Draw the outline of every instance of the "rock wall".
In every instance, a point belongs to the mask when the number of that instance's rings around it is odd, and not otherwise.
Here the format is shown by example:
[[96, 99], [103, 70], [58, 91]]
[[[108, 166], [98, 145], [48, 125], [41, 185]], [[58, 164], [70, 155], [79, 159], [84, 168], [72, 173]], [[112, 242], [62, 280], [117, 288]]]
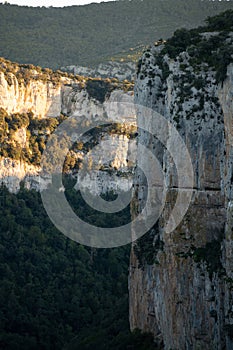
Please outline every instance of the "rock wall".
[[[165, 55], [162, 62], [167, 68], [167, 77], [163, 77], [163, 70], [156, 60], [157, 48], [154, 47], [143, 56], [135, 89], [136, 103], [153, 109], [170, 121], [178, 130], [188, 149], [192, 162], [194, 174], [193, 194], [190, 206], [183, 220], [173, 232], [165, 233], [164, 224], [169, 216], [177, 195], [177, 176], [171, 156], [166, 150], [169, 141], [169, 134], [163, 148], [151, 138], [145, 133], [139, 133], [139, 142], [146, 145], [160, 161], [165, 175], [167, 195], [164, 209], [158, 223], [148, 234], [154, 238], [148, 251], [143, 251], [147, 237], [144, 240], [144, 246], [137, 242], [132, 249], [129, 275], [130, 317], [130, 325], [132, 330], [136, 328], [153, 333], [156, 343], [168, 350], [203, 349], [233, 349], [233, 329], [232, 278], [233, 264], [232, 257], [232, 133], [233, 112], [232, 108], [233, 66], [228, 66], [227, 76], [223, 84], [217, 84], [214, 69], [203, 64], [196, 73], [189, 62], [190, 56], [184, 51], [174, 60]], [[140, 196], [135, 195], [139, 211], [145, 204], [147, 183], [141, 176], [140, 170], [136, 170], [135, 185]], [[139, 114], [138, 123], [142, 128], [147, 122], [146, 117]], [[143, 164], [144, 155], [139, 153], [137, 157], [142, 169], [149, 164]], [[194, 81], [201, 77], [205, 83], [201, 86], [195, 87]], [[191, 73], [191, 80], [187, 81], [187, 75]], [[157, 247], [158, 241], [163, 243]], [[154, 263], [150, 260], [152, 255]]]
[[[79, 188], [80, 182], [84, 188], [88, 189], [93, 193], [97, 195], [111, 191], [115, 192], [122, 191], [126, 192], [130, 190], [132, 186], [134, 168], [136, 161], [136, 140], [131, 140], [125, 135], [104, 135], [97, 146], [87, 154], [83, 162], [83, 165], [88, 164], [84, 171], [81, 170], [77, 175], [77, 183], [76, 187]], [[90, 169], [86, 169], [89, 165]]]
[[22, 113], [30, 111], [34, 113], [35, 117], [42, 118], [46, 116], [49, 117], [55, 117], [60, 115], [61, 109], [61, 84], [54, 86], [52, 82], [39, 80], [37, 81], [33, 79], [29, 80], [26, 84], [20, 84], [16, 76], [12, 73], [8, 73], [8, 81], [6, 77], [3, 72], [0, 72], [0, 106], [5, 109], [9, 113]]
[[39, 184], [39, 175], [40, 169], [26, 163], [8, 158], [2, 158], [0, 161], [0, 183], [5, 185], [11, 192], [16, 192], [19, 190], [21, 181], [25, 181], [25, 188], [37, 188]]

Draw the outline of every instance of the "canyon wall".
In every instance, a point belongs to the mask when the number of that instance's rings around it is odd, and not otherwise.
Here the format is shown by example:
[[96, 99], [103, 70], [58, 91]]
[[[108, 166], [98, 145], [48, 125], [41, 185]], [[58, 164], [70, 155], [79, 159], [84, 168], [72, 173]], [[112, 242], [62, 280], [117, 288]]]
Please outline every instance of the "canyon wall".
[[[164, 172], [166, 196], [165, 205], [159, 220], [149, 232], [135, 243], [132, 249], [129, 275], [130, 317], [130, 325], [132, 330], [136, 328], [153, 333], [156, 345], [170, 350], [199, 349], [233, 349], [233, 317], [232, 290], [233, 286], [232, 235], [232, 178], [233, 78], [233, 64], [228, 65], [227, 72], [223, 82], [217, 81], [215, 69], [203, 61], [196, 66], [188, 52], [182, 51], [173, 59], [167, 53], [160, 54], [164, 47], [153, 47], [143, 54], [139, 67], [135, 90], [136, 103], [159, 113], [177, 129], [189, 152], [192, 163], [194, 180], [191, 203], [186, 214], [180, 224], [171, 233], [165, 230], [166, 223], [170, 215], [178, 194], [182, 189], [182, 184], [178, 184], [177, 174], [171, 154], [167, 150], [172, 136], [168, 133], [163, 146], [146, 132], [139, 132], [139, 143], [144, 144], [159, 160]], [[139, 168], [136, 173], [134, 186], [138, 189], [135, 193], [136, 209], [131, 211], [134, 216], [144, 208], [147, 198], [147, 181]], [[137, 162], [142, 169], [148, 167], [148, 160], [139, 152], [137, 156]], [[138, 113], [138, 124], [141, 128], [148, 127], [146, 115]], [[148, 132], [153, 133], [153, 124]], [[151, 172], [151, 178], [156, 175]], [[137, 227], [133, 227], [133, 234]]]

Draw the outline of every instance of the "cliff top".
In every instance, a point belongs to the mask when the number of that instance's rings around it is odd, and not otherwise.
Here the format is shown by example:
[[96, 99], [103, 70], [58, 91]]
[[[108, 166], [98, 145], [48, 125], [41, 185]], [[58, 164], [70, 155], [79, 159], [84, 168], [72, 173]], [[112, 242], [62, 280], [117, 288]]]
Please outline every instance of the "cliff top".
[[233, 10], [229, 10], [212, 17], [208, 17], [206, 20], [206, 25], [193, 29], [189, 30], [182, 28], [174, 32], [174, 35], [165, 42], [163, 41], [158, 47], [158, 43], [153, 47], [146, 50], [141, 60], [139, 60], [138, 71], [141, 75], [139, 79], [143, 79], [144, 75], [141, 66], [147, 60], [151, 61], [155, 60], [155, 64], [159, 66], [162, 72], [163, 79], [166, 79], [169, 75], [169, 68], [166, 62], [166, 56], [180, 63], [180, 68], [185, 71], [188, 77], [188, 65], [192, 66], [192, 71], [197, 74], [200, 72], [204, 65], [206, 65], [206, 69], [210, 68], [216, 72], [215, 77], [217, 83], [221, 82], [226, 78], [227, 67], [233, 60]]
[[50, 82], [54, 85], [74, 83], [76, 82], [82, 88], [86, 88], [92, 91], [95, 87], [109, 89], [110, 91], [117, 88], [123, 89], [124, 91], [133, 90], [133, 83], [128, 81], [129, 80], [120, 81], [116, 78], [98, 78], [86, 77], [79, 75], [75, 75], [71, 73], [63, 72], [59, 70], [54, 71], [48, 68], [44, 68], [30, 64], [21, 64], [7, 60], [0, 56], [0, 72], [4, 73], [6, 79], [9, 85], [13, 85], [13, 78], [12, 73], [17, 79], [19, 84], [23, 84], [27, 85], [31, 80], [37, 80], [46, 82]]

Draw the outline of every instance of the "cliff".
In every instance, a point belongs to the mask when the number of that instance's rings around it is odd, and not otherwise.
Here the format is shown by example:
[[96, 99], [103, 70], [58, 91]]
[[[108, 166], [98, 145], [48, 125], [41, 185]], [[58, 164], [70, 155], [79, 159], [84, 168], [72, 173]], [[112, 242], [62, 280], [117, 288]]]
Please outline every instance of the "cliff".
[[[132, 330], [136, 328], [153, 333], [157, 346], [175, 350], [194, 349], [233, 349], [233, 340], [232, 285], [233, 280], [232, 241], [232, 157], [233, 97], [232, 27], [225, 28], [225, 32], [212, 20], [207, 28], [200, 28], [195, 31], [176, 31], [174, 38], [170, 39], [165, 46], [153, 47], [144, 54], [139, 64], [135, 93], [136, 103], [159, 113], [177, 129], [188, 150], [192, 162], [193, 174], [193, 187], [191, 201], [186, 214], [181, 222], [176, 224], [174, 230], [167, 230], [166, 226], [180, 191], [189, 189], [185, 188], [185, 183], [179, 183], [178, 174], [169, 146], [172, 142], [172, 136], [165, 127], [163, 145], [145, 132], [139, 132], [139, 143], [144, 144], [159, 160], [163, 171], [166, 194], [165, 205], [158, 221], [145, 236], [139, 239], [132, 247], [129, 279], [130, 311], [130, 325]], [[132, 210], [134, 217], [143, 209], [146, 203], [148, 178], [143, 177], [140, 168], [136, 172], [134, 185], [137, 189], [134, 200], [136, 204]], [[143, 170], [149, 167], [148, 160], [139, 152], [137, 156], [137, 162]], [[148, 120], [143, 113], [138, 113], [138, 125], [142, 128], [148, 128]], [[148, 131], [154, 133], [152, 121]], [[178, 148], [172, 150], [173, 156], [179, 152]], [[149, 175], [152, 180], [155, 175], [152, 171]], [[133, 235], [137, 228], [133, 226]]]
[[[133, 100], [133, 85], [127, 81], [122, 82], [116, 79], [87, 78], [58, 71], [54, 72], [49, 69], [43, 69], [29, 65], [22, 65], [1, 59], [0, 64], [0, 127], [1, 131], [0, 138], [1, 147], [0, 154], [1, 159], [0, 178], [1, 183], [6, 185], [12, 192], [17, 192], [22, 180], [27, 188], [42, 189], [46, 187], [50, 180], [45, 177], [41, 177], [41, 169], [40, 165], [41, 157], [49, 137], [65, 119], [75, 116], [82, 123], [90, 124], [99, 120], [105, 120], [106, 124], [113, 119], [119, 124], [119, 120], [112, 113], [113, 106], [122, 101], [129, 103]], [[126, 160], [134, 157], [135, 151], [134, 141], [131, 139], [135, 128], [135, 114], [124, 116], [122, 123], [127, 123], [122, 128], [116, 124], [105, 134], [104, 130], [87, 135], [79, 144], [74, 146], [67, 156], [65, 167], [66, 171], [79, 178], [78, 172], [85, 157], [89, 164], [93, 164], [82, 179], [88, 188], [92, 188], [95, 193], [109, 190], [126, 189], [132, 184], [132, 164], [130, 170], [126, 166]], [[96, 177], [105, 179], [96, 186]], [[108, 144], [108, 153], [104, 148], [103, 144]], [[114, 176], [118, 173], [124, 174], [124, 176]], [[90, 175], [94, 169], [96, 176]], [[126, 126], [129, 121], [131, 126]], [[95, 146], [94, 150], [90, 149]]]

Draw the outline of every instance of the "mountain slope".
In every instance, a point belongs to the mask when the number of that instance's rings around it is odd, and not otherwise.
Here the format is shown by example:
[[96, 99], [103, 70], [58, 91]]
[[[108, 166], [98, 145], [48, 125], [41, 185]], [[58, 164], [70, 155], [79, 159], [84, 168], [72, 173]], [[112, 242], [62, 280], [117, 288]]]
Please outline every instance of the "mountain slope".
[[194, 27], [201, 24], [206, 17], [232, 7], [232, 2], [223, 2], [183, 0], [177, 0], [175, 8], [173, 0], [135, 0], [131, 1], [121, 0], [121, 1], [60, 8], [41, 8], [23, 7], [6, 4], [0, 4], [0, 44], [0, 56], [23, 63], [31, 63], [45, 67], [56, 68], [72, 64], [85, 66], [98, 63], [107, 60], [111, 57], [123, 52], [123, 56], [127, 56], [128, 48], [134, 48], [141, 44], [145, 45], [153, 42], [161, 37], [166, 38], [171, 35], [176, 28], [183, 27]]

